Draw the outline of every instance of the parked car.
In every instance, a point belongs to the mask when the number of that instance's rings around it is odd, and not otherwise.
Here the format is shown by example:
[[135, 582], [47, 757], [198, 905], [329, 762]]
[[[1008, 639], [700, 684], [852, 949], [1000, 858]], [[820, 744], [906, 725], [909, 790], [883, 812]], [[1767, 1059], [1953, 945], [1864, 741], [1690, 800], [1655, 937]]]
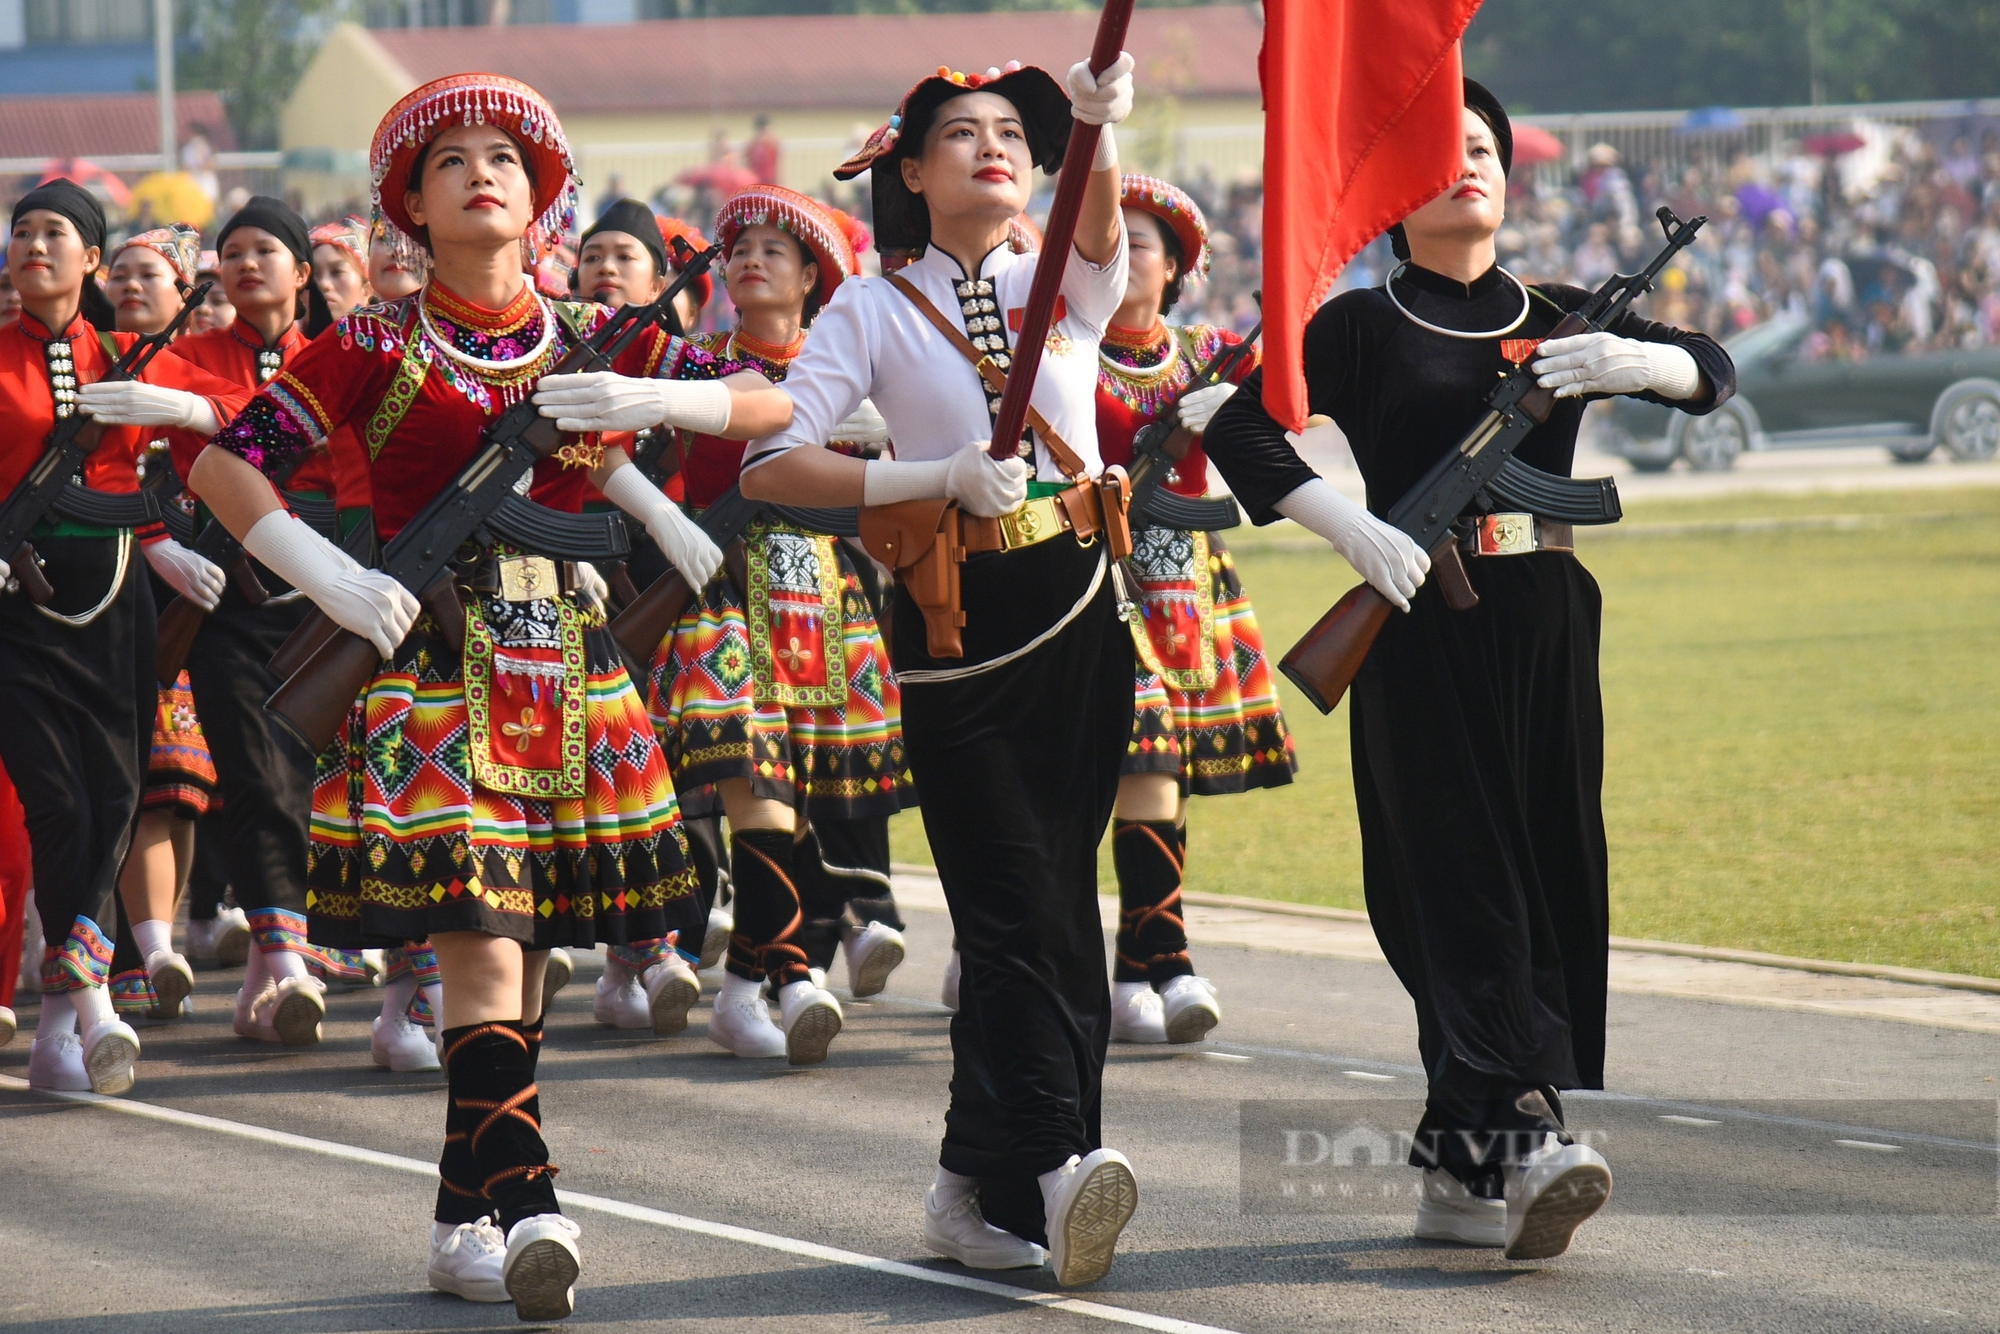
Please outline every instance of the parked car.
[[1905, 463], [1922, 461], [1940, 446], [1960, 461], [1991, 459], [2000, 448], [2000, 347], [1962, 348], [1908, 355], [1880, 354], [1861, 361], [1811, 361], [1802, 356], [1812, 327], [1807, 319], [1780, 317], [1726, 340], [1738, 372], [1738, 394], [1711, 414], [1697, 417], [1625, 396], [1610, 401], [1598, 448], [1626, 458], [1643, 471], [1665, 470], [1678, 458], [1697, 470], [1727, 470], [1744, 451], [1841, 446], [1880, 446]]

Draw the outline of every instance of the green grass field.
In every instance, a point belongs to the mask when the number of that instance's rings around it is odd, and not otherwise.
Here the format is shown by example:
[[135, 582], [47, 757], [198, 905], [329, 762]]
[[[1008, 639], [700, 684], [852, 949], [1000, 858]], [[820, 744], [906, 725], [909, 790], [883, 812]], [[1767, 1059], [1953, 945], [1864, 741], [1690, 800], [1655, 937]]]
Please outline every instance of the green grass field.
[[[1634, 505], [1618, 529], [1580, 534], [1581, 555], [1605, 590], [1603, 673], [1607, 735], [1605, 810], [1611, 848], [1611, 922], [1615, 934], [2000, 977], [2000, 487]], [[1323, 719], [1284, 685], [1302, 770], [1290, 789], [1197, 801], [1192, 808], [1188, 888], [1345, 907], [1362, 906], [1344, 707]], [[1275, 659], [1355, 580], [1347, 566], [1314, 538], [1236, 530], [1232, 544]], [[917, 815], [898, 816], [894, 842], [899, 859], [930, 861]], [[1099, 869], [1107, 891], [1113, 883], [1107, 854]]]

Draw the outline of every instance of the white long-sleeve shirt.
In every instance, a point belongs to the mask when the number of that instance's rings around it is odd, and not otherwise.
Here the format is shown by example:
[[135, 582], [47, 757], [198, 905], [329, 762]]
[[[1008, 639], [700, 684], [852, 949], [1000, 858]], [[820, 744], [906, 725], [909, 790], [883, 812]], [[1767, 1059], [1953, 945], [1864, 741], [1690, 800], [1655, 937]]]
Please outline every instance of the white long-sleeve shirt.
[[[796, 404], [790, 428], [750, 444], [743, 463], [746, 470], [786, 449], [824, 444], [866, 396], [884, 416], [899, 461], [946, 459], [968, 444], [991, 438], [992, 419], [979, 374], [909, 299], [885, 278], [856, 278], [843, 283], [813, 323], [802, 351], [791, 364], [782, 387]], [[1101, 471], [1094, 418], [1100, 338], [1126, 292], [1128, 255], [1122, 231], [1116, 255], [1103, 265], [1093, 265], [1073, 250], [1062, 281], [1059, 311], [1034, 384], [1031, 402], [1085, 463], [1092, 476]], [[1039, 256], [1015, 253], [1002, 245], [983, 258], [978, 276], [992, 281], [1009, 347], [1014, 345]], [[957, 260], [933, 246], [900, 273], [928, 297], [948, 319], [960, 319], [960, 303], [953, 284], [967, 277]], [[1039, 439], [1036, 443], [1037, 478], [1060, 482], [1063, 477]]]

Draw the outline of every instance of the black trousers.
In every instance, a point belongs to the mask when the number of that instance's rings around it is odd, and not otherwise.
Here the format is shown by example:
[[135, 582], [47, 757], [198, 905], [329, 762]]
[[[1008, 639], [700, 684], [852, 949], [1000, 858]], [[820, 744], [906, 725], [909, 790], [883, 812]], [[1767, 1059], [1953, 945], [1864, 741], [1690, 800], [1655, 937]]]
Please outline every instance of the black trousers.
[[[73, 627], [48, 618], [21, 592], [0, 595], [0, 696], [9, 714], [0, 731], [0, 756], [20, 793], [32, 846], [36, 902], [48, 944], [61, 946], [78, 916], [91, 919], [111, 940], [117, 878], [131, 841], [144, 784], [155, 704], [156, 611], [137, 542], [132, 544], [122, 584], [109, 606], [89, 626]], [[74, 615], [90, 611], [111, 587], [120, 543], [114, 538], [45, 538], [35, 543], [56, 593], [49, 610]]]
[[[220, 850], [237, 904], [247, 911], [276, 908], [306, 914], [306, 869], [314, 756], [264, 709], [264, 702], [280, 683], [268, 667], [270, 657], [313, 608], [305, 599], [250, 608], [232, 584], [217, 611], [208, 617], [189, 654], [188, 667], [198, 714], [214, 760], [222, 802]], [[260, 569], [265, 586], [281, 590], [284, 585]], [[201, 834], [205, 842], [211, 821], [203, 821]]]
[[1601, 803], [1603, 728], [1598, 673], [1601, 597], [1589, 573], [1569, 554], [1541, 553], [1469, 562], [1481, 605], [1463, 614], [1449, 610], [1433, 586], [1421, 589], [1409, 615], [1392, 617], [1354, 683], [1351, 737], [1368, 911], [1385, 955], [1416, 1003], [1420, 1052], [1432, 1085], [1426, 1131], [1556, 1129], [1561, 1121], [1554, 1089], [1603, 1087], [1608, 939], [1607, 857]]
[[[894, 658], [902, 680], [906, 742], [923, 798], [927, 835], [950, 908], [961, 955], [960, 1009], [951, 1022], [954, 1069], [940, 1164], [954, 1172], [979, 1178], [988, 1220], [1028, 1236], [1040, 1233], [1042, 1210], [1033, 1178], [1100, 1146], [1102, 1070], [1108, 1043], [1109, 993], [1096, 895], [1096, 850], [1111, 815], [1131, 720], [1133, 649], [1129, 631], [1115, 619], [1113, 589], [1101, 548], [1063, 537], [1017, 551], [976, 557], [963, 566], [965, 656], [938, 660], [928, 655], [923, 617], [904, 589], [896, 593]], [[1002, 666], [957, 680], [924, 680], [924, 673], [990, 662], [1032, 641], [1070, 613], [1096, 578], [1099, 585], [1082, 610], [1048, 642]]]

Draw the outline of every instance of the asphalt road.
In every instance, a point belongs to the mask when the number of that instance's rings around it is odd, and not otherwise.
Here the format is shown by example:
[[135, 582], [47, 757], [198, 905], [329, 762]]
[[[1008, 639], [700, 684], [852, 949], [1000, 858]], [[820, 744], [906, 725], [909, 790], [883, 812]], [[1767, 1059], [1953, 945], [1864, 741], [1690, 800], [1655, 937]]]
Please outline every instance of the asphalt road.
[[[893, 1325], [945, 1330], [1225, 1329], [1230, 1330], [1991, 1330], [2000, 1324], [1994, 1137], [2000, 1036], [1654, 996], [1612, 996], [1610, 1094], [1571, 1098], [1571, 1123], [1604, 1147], [1618, 1180], [1614, 1201], [1562, 1259], [1533, 1264], [1410, 1238], [1409, 1168], [1335, 1172], [1300, 1129], [1295, 1171], [1267, 1134], [1239, 1153], [1239, 1126], [1408, 1129], [1420, 1090], [1410, 1005], [1384, 965], [1196, 944], [1197, 963], [1220, 984], [1227, 1021], [1204, 1049], [1115, 1048], [1107, 1076], [1106, 1139], [1134, 1160], [1142, 1203], [1109, 1280], [1058, 1305], [1045, 1275], [968, 1276], [924, 1253], [918, 1230], [950, 1072], [945, 1016], [934, 1000], [949, 934], [942, 914], [912, 912], [912, 955], [883, 1002], [854, 1004], [828, 1064], [803, 1071], [733, 1059], [705, 1040], [706, 1005], [685, 1035], [661, 1041], [595, 1028], [588, 1013], [594, 956], [554, 1005], [540, 1071], [548, 1136], [583, 1237], [584, 1273], [573, 1330], [844, 1331]], [[443, 1080], [378, 1072], [367, 1060], [374, 992], [335, 995], [323, 1045], [301, 1056], [236, 1041], [227, 1030], [227, 976], [202, 974], [195, 1019], [143, 1032], [147, 1053], [130, 1103], [168, 1109], [166, 1121], [26, 1093], [26, 1030], [0, 1062], [0, 1328], [57, 1331], [347, 1331], [517, 1328], [509, 1307], [479, 1307], [427, 1291], [423, 1273]]]

